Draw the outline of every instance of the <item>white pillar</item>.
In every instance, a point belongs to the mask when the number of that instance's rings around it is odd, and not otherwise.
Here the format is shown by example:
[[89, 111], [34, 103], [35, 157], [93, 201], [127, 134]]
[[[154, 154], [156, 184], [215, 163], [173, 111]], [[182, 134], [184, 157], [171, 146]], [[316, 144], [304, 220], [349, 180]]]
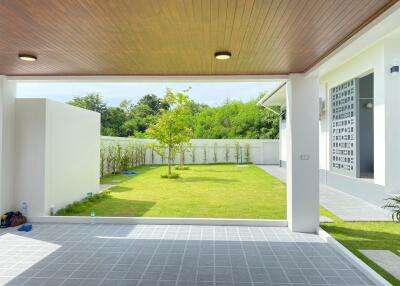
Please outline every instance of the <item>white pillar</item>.
[[6, 76], [0, 75], [0, 157], [1, 161], [0, 166], [0, 212], [3, 213], [10, 210], [15, 207], [13, 194], [14, 188], [14, 132], [15, 110], [15, 106], [16, 86], [15, 82], [7, 80]]
[[[384, 78], [384, 90], [383, 94], [384, 98], [379, 102], [375, 99], [378, 95], [374, 94], [374, 112], [378, 110], [385, 115], [383, 132], [374, 127], [375, 149], [383, 150], [385, 166], [383, 172], [385, 176], [385, 189], [386, 193], [385, 197], [389, 197], [393, 195], [400, 195], [400, 178], [399, 174], [400, 166], [400, 127], [399, 129], [400, 115], [398, 109], [400, 105], [400, 75], [394, 75], [389, 72], [392, 66], [400, 64], [400, 37], [397, 33], [384, 40], [384, 70], [380, 73]], [[375, 174], [378, 172], [375, 158], [375, 166], [374, 170]], [[378, 136], [383, 133], [385, 136]], [[378, 171], [382, 174], [382, 169]], [[375, 156], [379, 155], [376, 151]]]
[[302, 74], [293, 74], [289, 76], [287, 92], [287, 120], [286, 124], [287, 132], [287, 217], [290, 230], [298, 232], [317, 233], [319, 228], [319, 130], [318, 125], [319, 115], [318, 82], [317, 78], [307, 78]]

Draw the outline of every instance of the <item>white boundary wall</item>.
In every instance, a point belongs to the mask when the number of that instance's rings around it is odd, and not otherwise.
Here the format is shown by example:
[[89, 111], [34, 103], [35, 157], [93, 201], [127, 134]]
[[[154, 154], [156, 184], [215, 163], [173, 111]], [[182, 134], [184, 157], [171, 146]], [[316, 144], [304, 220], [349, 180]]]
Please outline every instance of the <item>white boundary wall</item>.
[[[192, 148], [189, 148], [185, 153], [185, 164], [199, 164], [222, 163], [235, 163], [237, 162], [235, 154], [235, 144], [239, 143], [242, 151], [242, 163], [246, 162], [245, 158], [246, 146], [248, 143], [250, 154], [249, 162], [256, 164], [279, 164], [279, 139], [262, 139], [194, 139], [189, 142], [194, 146], [195, 158], [193, 163]], [[102, 136], [101, 139], [103, 148], [105, 148], [109, 145], [118, 143], [123, 146], [136, 143], [143, 144], [156, 143], [156, 140], [148, 139], [129, 138]], [[151, 150], [147, 147], [145, 164], [162, 164], [162, 158], [154, 152], [153, 157]], [[177, 154], [174, 162], [175, 164], [179, 163], [179, 154]], [[226, 161], [226, 152], [228, 148], [228, 159]], [[216, 154], [217, 161], [214, 160], [214, 151]]]
[[100, 114], [46, 99], [16, 99], [16, 107], [15, 150], [15, 176], [14, 209], [20, 209], [22, 202], [28, 203], [28, 216], [41, 216], [49, 214], [50, 207], [54, 206], [55, 210], [63, 207], [70, 202], [84, 198], [88, 192], [97, 192], [99, 188], [99, 161], [100, 139]]

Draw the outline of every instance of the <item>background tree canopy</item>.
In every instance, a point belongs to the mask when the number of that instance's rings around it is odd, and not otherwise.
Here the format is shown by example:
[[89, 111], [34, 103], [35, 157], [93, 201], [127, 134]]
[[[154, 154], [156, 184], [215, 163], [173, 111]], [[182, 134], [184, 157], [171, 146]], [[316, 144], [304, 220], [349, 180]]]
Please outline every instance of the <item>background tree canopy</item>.
[[[193, 129], [193, 138], [214, 139], [272, 139], [277, 138], [279, 131], [279, 117], [269, 110], [263, 108], [256, 105], [257, 100], [266, 94], [260, 94], [259, 98], [246, 102], [227, 100], [220, 106], [214, 107], [209, 106], [192, 101], [190, 101], [190, 105], [191, 119], [189, 128]], [[106, 136], [135, 137], [143, 138], [148, 136], [145, 132], [149, 127], [155, 124], [161, 115], [163, 110], [168, 110], [170, 105], [154, 94], [148, 94], [144, 96], [135, 104], [128, 100], [123, 100], [118, 107], [107, 106], [102, 97], [99, 93], [90, 93], [86, 95], [75, 97], [69, 104], [79, 107], [98, 112], [101, 114], [101, 134]], [[275, 111], [279, 111], [279, 107], [274, 107]]]

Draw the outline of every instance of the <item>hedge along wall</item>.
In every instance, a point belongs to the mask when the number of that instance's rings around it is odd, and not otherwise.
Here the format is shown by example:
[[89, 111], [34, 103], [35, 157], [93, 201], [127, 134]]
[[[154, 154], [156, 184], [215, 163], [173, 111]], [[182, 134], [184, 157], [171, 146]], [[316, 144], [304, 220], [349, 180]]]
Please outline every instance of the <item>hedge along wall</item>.
[[[279, 140], [261, 139], [192, 139], [189, 146], [184, 153], [184, 163], [186, 164], [235, 163], [275, 164], [279, 164]], [[132, 138], [101, 136], [101, 150], [100, 169], [103, 175], [109, 174], [142, 165], [158, 165], [167, 163], [167, 157], [163, 158], [149, 147], [149, 144], [157, 143], [157, 140]], [[179, 164], [180, 160], [180, 154], [176, 154], [174, 160], [174, 164]]]

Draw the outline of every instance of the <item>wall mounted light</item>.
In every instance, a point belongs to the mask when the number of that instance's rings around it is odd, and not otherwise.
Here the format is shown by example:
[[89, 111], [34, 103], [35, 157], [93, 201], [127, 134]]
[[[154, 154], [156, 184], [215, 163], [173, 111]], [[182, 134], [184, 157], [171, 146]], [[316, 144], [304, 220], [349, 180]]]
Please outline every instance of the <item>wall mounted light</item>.
[[372, 102], [368, 102], [365, 106], [366, 109], [372, 109], [373, 107], [373, 103]]
[[25, 61], [32, 62], [37, 60], [37, 56], [33, 55], [34, 54], [21, 53], [19, 55], [18, 53], [18, 58], [21, 60]]
[[232, 55], [231, 52], [227, 51], [223, 51], [219, 52], [216, 52], [214, 55], [215, 58], [219, 60], [225, 60], [230, 59]]
[[399, 64], [395, 63], [397, 64], [392, 65], [390, 68], [390, 72], [392, 76], [396, 76], [398, 75], [400, 71]]

